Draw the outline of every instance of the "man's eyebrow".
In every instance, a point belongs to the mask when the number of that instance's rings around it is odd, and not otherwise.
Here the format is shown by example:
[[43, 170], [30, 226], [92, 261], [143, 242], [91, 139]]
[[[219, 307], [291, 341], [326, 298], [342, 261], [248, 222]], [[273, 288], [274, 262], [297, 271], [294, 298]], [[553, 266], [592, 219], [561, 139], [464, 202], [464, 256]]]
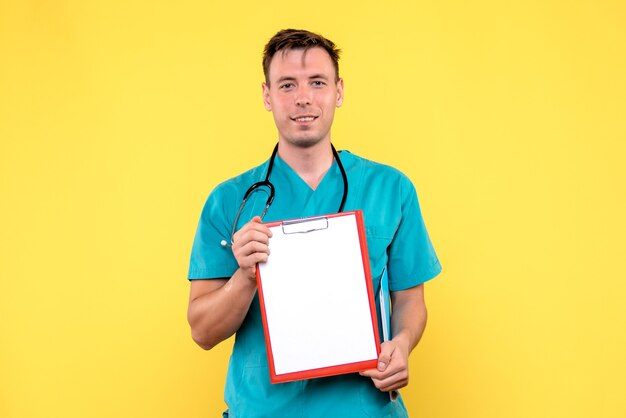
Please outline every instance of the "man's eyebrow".
[[296, 79], [295, 77], [291, 76], [281, 76], [276, 82], [276, 83], [280, 83], [286, 81], [295, 81]]
[[[296, 77], [292, 76], [283, 76], [276, 80], [276, 83], [281, 83], [285, 81], [296, 81]], [[309, 76], [308, 79], [319, 79], [328, 80], [329, 77], [324, 74], [320, 73], [318, 74], [314, 74]]]

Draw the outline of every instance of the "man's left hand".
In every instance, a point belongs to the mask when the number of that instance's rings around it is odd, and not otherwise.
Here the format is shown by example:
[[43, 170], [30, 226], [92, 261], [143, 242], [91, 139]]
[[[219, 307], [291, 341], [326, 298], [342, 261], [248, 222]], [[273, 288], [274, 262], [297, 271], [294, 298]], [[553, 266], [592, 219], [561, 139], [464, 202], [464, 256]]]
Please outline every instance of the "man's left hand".
[[395, 340], [384, 342], [381, 346], [381, 352], [378, 361], [378, 365], [376, 369], [372, 369], [360, 372], [360, 375], [370, 377], [378, 389], [384, 392], [389, 392], [407, 386], [409, 380], [408, 363], [408, 359], [409, 351], [407, 345]]

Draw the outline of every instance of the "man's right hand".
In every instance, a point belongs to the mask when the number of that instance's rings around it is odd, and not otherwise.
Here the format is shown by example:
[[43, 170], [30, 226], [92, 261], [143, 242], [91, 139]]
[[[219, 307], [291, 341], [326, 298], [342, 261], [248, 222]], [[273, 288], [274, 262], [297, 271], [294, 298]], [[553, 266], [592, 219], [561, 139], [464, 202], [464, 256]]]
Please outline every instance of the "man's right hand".
[[252, 220], [247, 223], [234, 234], [233, 239], [232, 251], [236, 259], [241, 270], [249, 280], [256, 281], [256, 264], [262, 262], [266, 262], [270, 252], [268, 244], [272, 233], [268, 227], [263, 224], [260, 216], [255, 216]]

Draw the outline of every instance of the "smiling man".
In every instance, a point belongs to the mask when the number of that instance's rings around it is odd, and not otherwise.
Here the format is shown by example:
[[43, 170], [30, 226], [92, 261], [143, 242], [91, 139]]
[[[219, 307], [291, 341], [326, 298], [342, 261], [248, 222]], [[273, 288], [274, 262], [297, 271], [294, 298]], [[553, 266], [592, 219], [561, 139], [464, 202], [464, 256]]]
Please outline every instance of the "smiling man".
[[282, 49], [269, 65], [266, 81], [263, 85], [263, 96], [266, 109], [273, 112], [274, 120], [278, 129], [279, 143], [298, 148], [307, 148], [315, 146], [327, 146], [330, 141], [330, 132], [336, 107], [341, 106], [343, 98], [343, 80], [339, 78], [330, 56], [324, 49], [317, 47], [308, 49]]
[[[331, 143], [331, 129], [336, 109], [343, 104], [344, 84], [338, 69], [339, 51], [332, 41], [309, 31], [288, 29], [278, 32], [265, 46], [263, 62], [264, 73], [263, 100], [266, 109], [272, 112], [278, 133], [278, 143], [271, 158], [263, 164], [217, 186], [210, 195], [203, 210], [193, 245], [189, 273], [191, 284], [188, 317], [194, 342], [208, 350], [236, 333], [236, 338], [229, 366], [225, 391], [226, 417], [407, 417], [402, 399], [392, 400], [387, 392], [407, 386], [409, 377], [408, 356], [421, 338], [426, 322], [424, 283], [437, 275], [441, 270], [423, 221], [414, 187], [408, 178], [393, 168], [367, 160], [345, 151], [337, 153]], [[356, 209], [363, 210], [374, 289], [378, 287], [383, 275], [387, 274], [392, 303], [391, 340], [383, 343], [377, 368], [359, 373], [278, 384], [270, 383], [255, 273], [256, 264], [267, 261], [271, 232], [262, 222], [319, 215]], [[275, 198], [270, 201], [268, 181], [275, 190]], [[250, 187], [261, 181], [261, 187]]]

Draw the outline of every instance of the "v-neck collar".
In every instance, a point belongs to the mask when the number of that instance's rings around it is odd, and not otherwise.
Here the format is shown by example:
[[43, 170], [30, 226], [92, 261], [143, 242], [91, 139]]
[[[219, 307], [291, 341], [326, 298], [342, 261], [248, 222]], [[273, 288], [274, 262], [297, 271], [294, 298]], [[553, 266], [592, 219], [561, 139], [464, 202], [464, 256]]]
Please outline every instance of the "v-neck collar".
[[[314, 190], [283, 160], [277, 154], [270, 179], [276, 188], [276, 197], [267, 214], [265, 220], [268, 221], [289, 219], [335, 213], [338, 209], [343, 193], [343, 181], [338, 165], [335, 160], [320, 182], [319, 186]], [[342, 152], [339, 156], [348, 174], [351, 170], [353, 160], [349, 152]]]
[[314, 189], [288, 164], [277, 154], [274, 163], [274, 170], [276, 168], [298, 184], [298, 188], [303, 188], [314, 195], [323, 185], [329, 181], [328, 179], [334, 177], [338, 170], [337, 160], [334, 157], [330, 168], [327, 171], [315, 189]]

